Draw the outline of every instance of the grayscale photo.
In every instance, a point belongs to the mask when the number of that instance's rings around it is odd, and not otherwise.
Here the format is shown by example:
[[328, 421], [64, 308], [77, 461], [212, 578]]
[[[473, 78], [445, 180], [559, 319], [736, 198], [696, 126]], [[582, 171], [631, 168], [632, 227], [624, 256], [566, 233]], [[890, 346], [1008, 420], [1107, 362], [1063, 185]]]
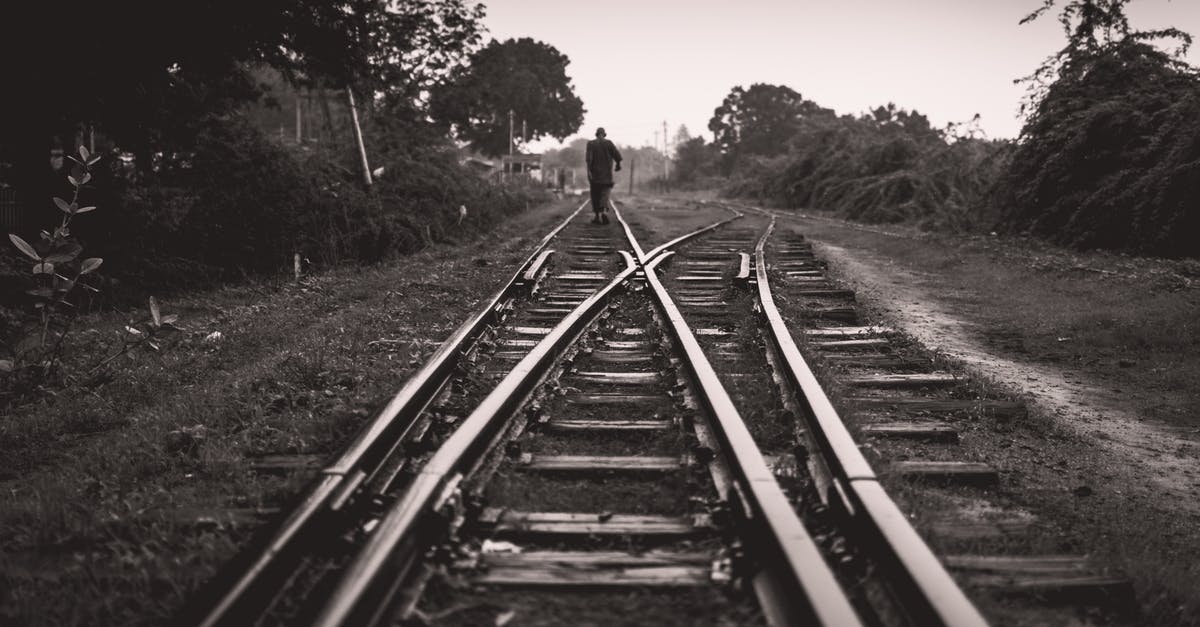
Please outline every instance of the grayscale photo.
[[0, 11], [0, 445], [0, 625], [19, 627], [661, 627], [1200, 627], [1200, 48], [1200, 0], [205, 0], [9, 1]]

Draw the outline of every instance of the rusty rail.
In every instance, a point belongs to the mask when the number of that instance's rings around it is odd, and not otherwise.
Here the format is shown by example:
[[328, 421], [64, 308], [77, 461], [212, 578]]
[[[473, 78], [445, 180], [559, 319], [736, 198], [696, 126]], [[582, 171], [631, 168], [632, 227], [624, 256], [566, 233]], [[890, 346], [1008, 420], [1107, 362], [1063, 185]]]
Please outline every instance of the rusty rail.
[[[760, 603], [774, 625], [812, 624], [834, 626], [851, 626], [862, 624], [848, 598], [783, 492], [735, 406], [684, 318], [654, 272], [654, 268], [672, 253], [660, 252], [645, 265], [645, 275], [655, 301], [683, 355], [685, 363], [702, 401], [712, 418], [710, 424], [733, 471], [736, 491], [742, 502], [741, 523], [750, 528], [745, 537], [756, 558], [766, 565], [773, 581], [760, 594]], [[625, 224], [618, 211], [617, 218]]]
[[824, 496], [842, 502], [851, 524], [849, 531], [857, 535], [862, 545], [887, 571], [886, 581], [909, 614], [908, 618], [916, 625], [985, 626], [987, 622], [962, 591], [885, 491], [796, 345], [776, 306], [770, 290], [764, 245], [776, 225], [773, 216], [771, 222], [757, 243], [755, 252], [758, 298], [772, 344], [779, 357], [785, 377], [792, 387], [807, 426], [806, 433], [814, 442], [831, 481]]

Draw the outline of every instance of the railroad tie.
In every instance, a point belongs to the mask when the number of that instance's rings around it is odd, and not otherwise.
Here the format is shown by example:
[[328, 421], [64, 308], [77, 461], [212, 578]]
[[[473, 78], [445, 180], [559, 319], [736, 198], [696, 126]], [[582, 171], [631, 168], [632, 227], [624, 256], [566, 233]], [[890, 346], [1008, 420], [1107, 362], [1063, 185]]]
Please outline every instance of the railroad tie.
[[588, 355], [593, 359], [597, 361], [609, 363], [624, 363], [647, 364], [653, 363], [655, 353], [649, 351], [637, 350], [616, 350], [594, 349]]
[[517, 334], [517, 335], [536, 336], [544, 336], [548, 334], [553, 330], [549, 327], [516, 326], [512, 326], [504, 329], [504, 331]]
[[847, 289], [828, 288], [826, 289], [808, 289], [798, 290], [793, 293], [799, 296], [806, 297], [841, 298], [853, 300], [856, 298], [855, 292]]
[[932, 442], [955, 443], [959, 441], [959, 431], [954, 427], [944, 422], [889, 422], [891, 423], [869, 424], [861, 426], [859, 431], [865, 435], [872, 437], [917, 440]]
[[597, 419], [575, 418], [551, 418], [544, 423], [548, 429], [559, 431], [574, 432], [585, 431], [604, 432], [659, 431], [669, 429], [676, 423], [670, 419], [652, 418], [648, 419]]
[[597, 371], [575, 371], [570, 373], [570, 379], [574, 381], [623, 386], [649, 386], [661, 383], [662, 377], [658, 372], [619, 372]]
[[538, 344], [538, 340], [513, 338], [502, 338], [495, 341], [498, 346], [501, 346], [520, 348], [532, 348]]
[[845, 327], [818, 327], [808, 328], [803, 330], [804, 335], [810, 338], [854, 338], [858, 336], [863, 336], [884, 335], [893, 331], [889, 328], [877, 326], [847, 326]]
[[713, 528], [709, 514], [683, 515], [659, 515], [563, 512], [539, 512], [517, 511], [501, 508], [485, 508], [478, 521], [489, 526], [493, 533], [507, 537], [535, 535], [540, 536], [640, 536], [693, 536], [710, 532]]
[[824, 277], [824, 272], [820, 270], [783, 270], [782, 273], [785, 277]]
[[949, 387], [962, 382], [958, 377], [947, 373], [917, 373], [915, 374], [874, 374], [844, 377], [839, 379], [840, 383], [848, 386], [885, 389]]
[[829, 364], [854, 368], [876, 368], [903, 369], [920, 367], [925, 365], [919, 362], [909, 360], [899, 356], [887, 353], [870, 353], [866, 354], [833, 354], [824, 356], [823, 359]]
[[852, 307], [844, 306], [833, 306], [831, 307], [805, 307], [800, 310], [801, 314], [804, 318], [811, 319], [831, 320], [852, 323], [858, 321], [858, 311]]
[[989, 399], [940, 399], [848, 397], [844, 401], [862, 410], [875, 411], [896, 411], [911, 414], [945, 414], [980, 413], [997, 417], [1015, 418], [1024, 415], [1025, 409], [1022, 403]]
[[637, 554], [618, 552], [532, 551], [521, 553], [497, 553], [483, 554], [479, 559], [484, 572], [474, 580], [476, 584], [530, 587], [684, 587], [709, 586], [714, 580], [714, 556], [704, 552], [669, 552], [657, 551]]
[[1011, 516], [1006, 518], [981, 520], [962, 520], [950, 517], [938, 518], [925, 523], [931, 535], [944, 542], [949, 541], [976, 542], [987, 540], [1006, 539], [1014, 538], [1030, 533], [1034, 523], [1031, 516], [1021, 517]]
[[523, 453], [519, 460], [519, 467], [529, 471], [575, 473], [618, 472], [623, 473], [655, 473], [674, 472], [689, 466], [694, 462], [690, 456], [607, 456], [585, 455], [543, 455]]
[[551, 278], [561, 281], [572, 282], [597, 283], [601, 283], [608, 282], [605, 273], [597, 271], [574, 271], [561, 274], [550, 275]]
[[1097, 569], [1085, 556], [1015, 556], [947, 555], [942, 558], [944, 564], [963, 579], [968, 587], [992, 588], [1008, 594], [1034, 595], [1041, 598], [1124, 607], [1132, 607], [1135, 603], [1131, 582], [1123, 576], [1109, 574]]
[[619, 340], [601, 339], [602, 345], [608, 349], [615, 350], [644, 351], [652, 348], [651, 342], [644, 340]]
[[975, 462], [949, 461], [895, 461], [887, 465], [887, 472], [912, 481], [943, 484], [966, 485], [981, 487], [997, 486], [999, 480], [998, 472], [987, 464]]

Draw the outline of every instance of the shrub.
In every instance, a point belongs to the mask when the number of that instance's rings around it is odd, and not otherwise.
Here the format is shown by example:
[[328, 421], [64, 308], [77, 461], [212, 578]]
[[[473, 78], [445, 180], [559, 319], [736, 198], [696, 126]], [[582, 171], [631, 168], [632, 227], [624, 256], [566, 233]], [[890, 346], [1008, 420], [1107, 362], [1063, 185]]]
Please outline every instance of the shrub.
[[1003, 216], [1002, 229], [1012, 232], [1026, 232], [1063, 244], [1085, 248], [1113, 248], [1172, 257], [1200, 256], [1200, 202], [1200, 96], [1200, 80], [1194, 71], [1171, 61], [1167, 55], [1131, 37], [1090, 53], [1077, 53], [1042, 99], [1022, 132], [1022, 138], [991, 199]]
[[372, 153], [372, 166], [384, 168], [370, 192], [363, 188], [353, 152], [347, 147], [288, 147], [272, 139], [238, 116], [210, 119], [203, 124], [193, 150], [175, 165], [135, 184], [111, 183], [114, 224], [91, 228], [81, 236], [94, 241], [104, 255], [109, 273], [124, 281], [126, 295], [145, 296], [144, 290], [189, 287], [218, 280], [274, 272], [288, 268], [297, 252], [323, 268], [343, 263], [374, 263], [442, 241], [477, 233], [541, 197], [537, 188], [489, 183], [459, 165], [451, 148], [438, 145], [426, 135], [412, 145], [367, 139], [384, 148]]
[[861, 117], [824, 115], [807, 117], [799, 124], [785, 157], [742, 159], [724, 192], [734, 196], [755, 196], [790, 208], [805, 207], [830, 211], [847, 219], [876, 223], [910, 222], [932, 229], [966, 230], [990, 227], [994, 219], [984, 211], [988, 192], [1009, 151], [1007, 143], [977, 138], [972, 132], [958, 138], [949, 128], [946, 132], [935, 131], [924, 116], [888, 105]]

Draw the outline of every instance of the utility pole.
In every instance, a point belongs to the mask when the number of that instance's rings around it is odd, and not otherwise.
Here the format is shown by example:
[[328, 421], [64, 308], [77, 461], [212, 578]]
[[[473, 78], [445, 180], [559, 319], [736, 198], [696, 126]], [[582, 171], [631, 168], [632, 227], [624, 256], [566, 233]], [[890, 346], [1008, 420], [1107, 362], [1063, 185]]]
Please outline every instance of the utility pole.
[[664, 154], [664, 180], [668, 182], [670, 173], [669, 163], [670, 159], [669, 154], [669, 150], [667, 136], [667, 123], [664, 119], [663, 126]]
[[511, 108], [508, 113], [509, 131], [509, 154], [511, 157], [514, 153], [514, 112]]
[[295, 88], [295, 139], [298, 146], [302, 141], [302, 120], [301, 97], [299, 88]]
[[634, 182], [636, 166], [636, 157], [632, 155], [630, 159], [629, 180], [629, 194], [632, 196], [634, 188]]
[[351, 88], [347, 86], [347, 92], [353, 128], [363, 170], [363, 176], [364, 182], [367, 187], [371, 186], [373, 182], [360, 126], [359, 119], [356, 108], [354, 95]]

